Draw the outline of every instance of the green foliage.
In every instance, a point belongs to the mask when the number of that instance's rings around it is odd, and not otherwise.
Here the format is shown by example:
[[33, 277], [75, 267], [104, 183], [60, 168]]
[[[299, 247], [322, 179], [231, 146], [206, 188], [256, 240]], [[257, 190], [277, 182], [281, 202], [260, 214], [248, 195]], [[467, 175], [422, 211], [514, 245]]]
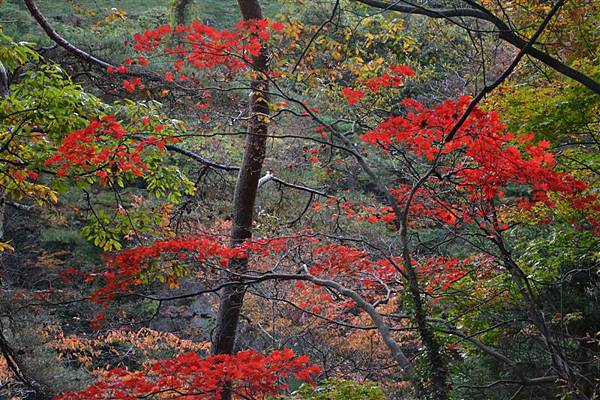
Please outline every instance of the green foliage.
[[150, 211], [143, 208], [134, 208], [126, 206], [131, 209], [126, 209], [118, 203], [116, 212], [111, 206], [106, 209], [98, 209], [93, 212], [90, 218], [89, 224], [82, 228], [82, 235], [95, 245], [106, 251], [118, 250], [122, 248], [122, 241], [128, 237], [137, 236], [144, 234], [155, 234], [162, 221], [162, 217], [161, 213]]
[[95, 246], [83, 237], [79, 228], [67, 226], [63, 227], [44, 227], [41, 228], [40, 237], [40, 242], [44, 248], [50, 249], [54, 249], [67, 252], [71, 260], [76, 263], [81, 269], [88, 265], [96, 265], [102, 261], [100, 256], [101, 252], [99, 248]]
[[600, 261], [600, 241], [589, 231], [578, 232], [571, 227], [563, 225], [557, 227], [553, 227], [542, 236], [539, 231], [535, 232], [520, 229], [519, 242], [515, 243], [515, 248], [520, 251], [519, 261], [525, 271], [537, 281], [546, 283], [551, 282], [561, 273], [575, 267], [582, 267], [586, 265], [592, 265]]
[[49, 244], [54, 243], [63, 245], [80, 246], [86, 243], [78, 230], [76, 230], [65, 228], [49, 228], [42, 231], [40, 239], [42, 243]]
[[94, 245], [99, 247], [106, 251], [117, 250], [121, 249], [122, 245], [119, 241], [123, 235], [122, 226], [112, 227], [111, 220], [103, 211], [98, 211], [93, 216], [89, 224], [82, 229], [82, 235], [92, 242]]
[[0, 60], [9, 71], [12, 71], [18, 67], [30, 62], [38, 61], [40, 57], [38, 53], [31, 48], [33, 44], [26, 42], [15, 42], [8, 36], [2, 34], [2, 27], [0, 24]]
[[382, 389], [372, 382], [366, 382], [362, 383], [338, 379], [328, 379], [323, 381], [316, 387], [304, 384], [292, 395], [291, 399], [298, 400], [384, 400], [385, 398]]
[[[66, 133], [82, 128], [87, 122], [91, 116], [100, 114], [107, 107], [99, 99], [84, 92], [81, 86], [73, 82], [61, 67], [55, 64], [42, 63], [39, 54], [30, 48], [30, 44], [22, 42], [16, 43], [3, 34], [0, 38], [0, 61], [9, 69], [9, 73], [15, 73], [17, 68], [21, 68], [11, 84], [9, 97], [0, 104], [0, 113], [4, 116], [0, 121], [5, 126], [23, 120], [27, 123], [22, 129], [27, 133], [31, 133], [32, 127], [43, 127], [49, 138], [59, 142]], [[0, 125], [0, 131], [4, 126]], [[43, 145], [39, 142], [37, 146]]]
[[[600, 97], [576, 82], [564, 79], [555, 81], [542, 87], [539, 86], [538, 81], [521, 83], [504, 92], [502, 101], [499, 105], [502, 109], [503, 116], [507, 119], [510, 129], [517, 132], [535, 132], [537, 138], [550, 140], [556, 143], [566, 142], [577, 138], [577, 136], [597, 130], [596, 117], [600, 112]], [[584, 72], [596, 80], [600, 79], [600, 65], [593, 67], [588, 67]]]
[[3, 169], [0, 175], [0, 184], [9, 196], [17, 199], [30, 198], [41, 204], [47, 201], [57, 201], [56, 193], [50, 187], [35, 179], [19, 182], [14, 176], [27, 176], [28, 171], [43, 170], [45, 161], [66, 135], [74, 130], [82, 128], [92, 116], [102, 112], [107, 107], [99, 99], [84, 92], [81, 86], [72, 82], [59, 65], [43, 62], [37, 52], [31, 49], [28, 43], [17, 43], [3, 34], [0, 38], [0, 61], [8, 67], [11, 80], [9, 95], [0, 104], [0, 145], [2, 158], [7, 167]]
[[182, 172], [180, 168], [174, 165], [164, 165], [159, 154], [157, 154], [153, 157], [148, 157], [147, 162], [149, 170], [144, 177], [147, 183], [147, 190], [158, 198], [166, 197], [169, 202], [176, 204], [180, 202], [184, 194], [190, 196], [195, 193], [195, 184]]

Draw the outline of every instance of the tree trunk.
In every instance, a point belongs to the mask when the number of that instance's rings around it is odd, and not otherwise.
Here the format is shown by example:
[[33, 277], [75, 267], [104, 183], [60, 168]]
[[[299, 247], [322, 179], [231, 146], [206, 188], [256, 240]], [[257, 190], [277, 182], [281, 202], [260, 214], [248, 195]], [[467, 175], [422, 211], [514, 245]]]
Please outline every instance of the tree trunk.
[[0, 63], [0, 100], [1, 100], [7, 97], [9, 93], [9, 82], [8, 73], [1, 61]]
[[[251, 83], [251, 89], [249, 105], [250, 116], [243, 160], [237, 180], [234, 194], [231, 239], [231, 246], [237, 246], [252, 237], [252, 227], [255, 201], [265, 153], [268, 125], [269, 102], [267, 94], [268, 86], [267, 80], [260, 77]], [[225, 287], [221, 293], [221, 301], [217, 320], [216, 331], [213, 338], [212, 349], [213, 354], [231, 354], [234, 350], [236, 336], [240, 313], [246, 287], [240, 284]], [[262, 15], [260, 4], [257, 0], [237, 0], [244, 20], [261, 19]], [[261, 73], [266, 72], [268, 61], [267, 50], [263, 47], [260, 54], [253, 62], [253, 68]], [[248, 263], [247, 259], [229, 261], [228, 268], [232, 271], [240, 273], [246, 271]], [[226, 279], [235, 279], [235, 276], [226, 275]]]
[[[3, 242], [5, 238], [5, 218], [6, 200], [5, 189], [2, 187], [0, 187], [0, 242]], [[3, 253], [4, 252], [0, 251], [0, 291], [4, 289], [5, 281], [5, 277], [4, 266]]]
[[421, 377], [417, 376], [415, 381], [418, 398], [436, 400], [445, 400], [449, 398], [448, 368], [446, 360], [430, 326], [427, 321], [423, 302], [421, 298], [421, 292], [417, 276], [413, 266], [408, 245], [408, 239], [406, 233], [406, 226], [402, 226], [400, 234], [403, 244], [402, 256], [407, 278], [414, 316], [414, 322], [425, 352], [425, 358], [426, 368], [425, 377], [427, 378], [424, 382]]

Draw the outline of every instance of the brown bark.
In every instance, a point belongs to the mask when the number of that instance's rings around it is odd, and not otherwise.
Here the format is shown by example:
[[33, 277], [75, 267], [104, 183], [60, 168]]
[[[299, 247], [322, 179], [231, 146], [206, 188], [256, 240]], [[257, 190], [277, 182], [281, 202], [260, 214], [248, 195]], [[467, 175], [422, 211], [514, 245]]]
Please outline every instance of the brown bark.
[[[267, 96], [268, 82], [260, 77], [251, 83], [251, 89], [249, 105], [250, 116], [243, 160], [239, 172], [234, 193], [231, 241], [231, 246], [237, 246], [252, 237], [252, 227], [257, 189], [264, 160], [268, 127], [269, 100]], [[234, 350], [238, 323], [245, 292], [244, 284], [225, 287], [221, 293], [221, 300], [212, 350], [214, 354], [231, 354]], [[238, 0], [239, 7], [244, 20], [261, 19], [262, 15], [260, 4], [257, 0]], [[263, 48], [260, 54], [253, 62], [253, 68], [260, 73], [266, 72], [268, 61], [267, 49]], [[238, 273], [247, 270], [248, 259], [231, 260], [228, 265], [229, 269]], [[226, 277], [231, 280], [235, 277]]]
[[[252, 237], [252, 225], [254, 218], [254, 209], [258, 185], [265, 155], [268, 126], [269, 101], [267, 96], [268, 82], [260, 77], [251, 83], [249, 106], [250, 116], [243, 160], [239, 172], [234, 193], [232, 227], [230, 242], [232, 247], [238, 246]], [[226, 286], [221, 292], [221, 299], [212, 346], [212, 354], [232, 354], [234, 351], [240, 315], [245, 293], [245, 287], [241, 281], [239, 285]], [[239, 7], [244, 20], [261, 19], [262, 15], [260, 4], [257, 0], [238, 0]], [[268, 64], [267, 48], [262, 48], [260, 54], [253, 62], [253, 68], [260, 73], [266, 72]], [[237, 273], [245, 271], [249, 261], [245, 258], [238, 260], [229, 260], [228, 269]], [[226, 387], [221, 394], [221, 400], [229, 400], [233, 397], [230, 387]], [[235, 276], [225, 276], [228, 280], [236, 279]]]

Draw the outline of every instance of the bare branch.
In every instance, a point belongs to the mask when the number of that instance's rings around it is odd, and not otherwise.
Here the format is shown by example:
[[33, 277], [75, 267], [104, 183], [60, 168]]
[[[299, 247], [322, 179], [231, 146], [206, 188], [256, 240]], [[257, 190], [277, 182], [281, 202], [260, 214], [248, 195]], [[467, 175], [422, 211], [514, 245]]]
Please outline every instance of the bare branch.
[[43, 15], [33, 0], [24, 0], [25, 4], [33, 18], [35, 19], [42, 29], [46, 32], [47, 36], [60, 46], [75, 55], [87, 61], [104, 68], [112, 66], [111, 64], [92, 55], [84, 51], [73, 45], [65, 39], [55, 30], [52, 27]]
[[[488, 10], [479, 5], [475, 8], [437, 9], [433, 10], [422, 7], [397, 4], [400, 2], [391, 3], [375, 0], [352, 0], [376, 8], [408, 14], [422, 15], [432, 18], [440, 18], [449, 19], [455, 17], [469, 17], [487, 21], [495, 25], [498, 29], [498, 33], [500, 38], [516, 47], [560, 73], [575, 80], [588, 88], [597, 94], [600, 94], [600, 83], [588, 76], [574, 69], [548, 54], [530, 45], [528, 47], [528, 41], [521, 38], [503, 21]], [[476, 4], [473, 1], [468, 4]]]

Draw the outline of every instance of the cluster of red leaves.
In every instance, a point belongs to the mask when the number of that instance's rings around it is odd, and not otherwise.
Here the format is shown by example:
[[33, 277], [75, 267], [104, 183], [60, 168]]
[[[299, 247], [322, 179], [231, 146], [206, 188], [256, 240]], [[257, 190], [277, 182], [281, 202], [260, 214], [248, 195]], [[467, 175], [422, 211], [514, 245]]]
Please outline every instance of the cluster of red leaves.
[[334, 244], [327, 244], [315, 248], [312, 252], [313, 257], [313, 261], [308, 271], [315, 276], [331, 277], [336, 276], [348, 278], [358, 278], [366, 289], [377, 285], [379, 281], [389, 281], [395, 279], [395, 267], [387, 260], [371, 260], [369, 253], [356, 247]]
[[[260, 238], [245, 242], [240, 246], [238, 248], [245, 253], [251, 253], [264, 256], [272, 254], [285, 252], [289, 250], [291, 242], [295, 242], [299, 240], [299, 237], [280, 237], [278, 238]], [[316, 240], [307, 236], [303, 236], [301, 239], [303, 243], [310, 243]]]
[[[411, 200], [410, 215], [433, 219], [447, 224], [454, 225], [458, 223], [457, 212], [454, 208], [451, 203], [439, 197], [433, 196], [433, 193], [430, 189], [421, 187], [415, 190]], [[389, 190], [400, 206], [404, 205], [408, 200], [410, 194], [413, 189], [410, 185], [402, 184]]]
[[[300, 240], [295, 237], [289, 237], [262, 239], [257, 239], [245, 242], [240, 246], [232, 247], [222, 244], [215, 236], [188, 236], [187, 237], [158, 241], [151, 244], [125, 250], [105, 258], [105, 267], [100, 275], [104, 280], [103, 286], [94, 292], [91, 297], [92, 301], [102, 304], [107, 304], [114, 300], [119, 294], [127, 293], [132, 287], [142, 283], [140, 276], [153, 262], [166, 256], [182, 261], [192, 259], [197, 262], [213, 262], [225, 267], [230, 259], [242, 259], [252, 254], [260, 256], [266, 256], [276, 253], [287, 252], [291, 241]], [[311, 242], [311, 238], [303, 237], [302, 241], [306, 243]], [[90, 275], [87, 280], [94, 280], [97, 275]], [[166, 274], [168, 271], [160, 271]]]
[[503, 196], [503, 190], [509, 185], [524, 185], [529, 187], [532, 193], [531, 203], [543, 202], [550, 206], [554, 205], [549, 196], [550, 192], [558, 193], [570, 200], [574, 207], [581, 207], [590, 203], [576, 200], [580, 193], [586, 189], [586, 185], [569, 174], [560, 172], [555, 170], [556, 163], [552, 154], [548, 151], [549, 143], [545, 141], [534, 142], [534, 134], [518, 136], [506, 131], [497, 113], [484, 111], [476, 107], [453, 138], [447, 142], [448, 135], [470, 102], [470, 98], [465, 96], [456, 101], [449, 100], [431, 108], [427, 108], [417, 101], [408, 99], [402, 102], [409, 111], [406, 116], [392, 116], [361, 137], [366, 143], [379, 145], [388, 150], [400, 144], [418, 156], [424, 157], [431, 162], [442, 155], [450, 158], [453, 165], [449, 167], [440, 166], [440, 170], [448, 176], [452, 176], [457, 188], [469, 194], [469, 199], [487, 202]]
[[413, 262], [419, 281], [423, 283], [425, 291], [429, 294], [435, 296], [434, 301], [436, 302], [440, 300], [440, 295], [450, 293], [448, 290], [456, 283], [461, 282], [461, 288], [468, 286], [471, 290], [475, 290], [485, 284], [500, 273], [500, 266], [495, 258], [484, 253], [478, 253], [470, 256], [464, 259], [450, 258], [440, 256], [421, 259]]
[[342, 89], [341, 94], [345, 99], [349, 105], [353, 105], [357, 104], [360, 100], [366, 96], [366, 93], [362, 90], [358, 89], [354, 90], [348, 87], [346, 87]]
[[111, 74], [125, 74], [129, 72], [129, 68], [127, 66], [123, 65], [115, 67], [111, 66], [108, 66], [107, 68], [107, 72]]
[[[498, 266], [493, 257], [482, 253], [472, 255], [464, 259], [452, 258], [439, 256], [410, 260], [417, 276], [418, 280], [424, 284], [426, 292], [431, 294], [436, 291], [440, 290], [445, 291], [454, 284], [470, 274], [477, 280], [484, 280], [494, 276], [498, 270]], [[383, 266], [388, 264], [387, 268], [391, 273], [392, 269], [391, 263], [394, 262], [402, 272], [406, 270], [401, 257], [395, 257], [390, 260], [381, 260], [377, 262]]]
[[29, 170], [14, 170], [11, 174], [11, 175], [15, 180], [19, 182], [23, 182], [28, 179], [32, 181], [34, 181], [38, 179], [39, 175], [37, 172], [27, 169]]
[[469, 269], [465, 261], [454, 258], [448, 258], [440, 256], [421, 260], [416, 264], [417, 275], [427, 282], [426, 288], [428, 292], [430, 292], [435, 289], [448, 290], [453, 283], [458, 281], [469, 273]]
[[[308, 237], [287, 237], [249, 241], [237, 247], [224, 246], [214, 237], [206, 237], [190, 237], [160, 241], [120, 252], [106, 259], [106, 267], [102, 275], [105, 280], [105, 284], [92, 295], [92, 300], [101, 304], [108, 305], [118, 294], [128, 292], [133, 286], [141, 284], [140, 275], [154, 262], [166, 256], [172, 259], [182, 260], [191, 259], [207, 263], [211, 261], [225, 267], [229, 260], [245, 258], [252, 254], [258, 256], [270, 256], [277, 253], [288, 253], [291, 242], [311, 247], [312, 260], [307, 270], [314, 276], [327, 279], [334, 278], [343, 284], [346, 280], [352, 287], [358, 284], [365, 290], [364, 296], [373, 297], [385, 289], [385, 283], [397, 285], [398, 269], [404, 270], [403, 261], [386, 259], [372, 260], [368, 252], [355, 247], [335, 244], [318, 245], [318, 240]], [[445, 289], [471, 271], [468, 267], [477, 264], [470, 261], [437, 257], [423, 260], [413, 260], [417, 274], [425, 282], [428, 291]], [[338, 312], [349, 305], [329, 295], [327, 291], [299, 281], [295, 285], [304, 295], [307, 301], [299, 307], [319, 312], [323, 303], [329, 304], [330, 311]], [[95, 324], [99, 324], [105, 316], [101, 313]]]
[[229, 259], [244, 257], [245, 253], [239, 248], [232, 248], [222, 245], [215, 237], [186, 237], [154, 242], [153, 244], [128, 249], [106, 258], [106, 265], [101, 275], [105, 280], [105, 284], [91, 295], [91, 300], [102, 304], [106, 304], [115, 299], [117, 295], [129, 291], [131, 287], [142, 283], [138, 276], [148, 267], [150, 262], [157, 260], [167, 254], [179, 259], [186, 259], [192, 256], [198, 261], [214, 260], [222, 265], [226, 265]]
[[[401, 64], [403, 65], [394, 65], [390, 67], [390, 73], [386, 73], [375, 77], [360, 81], [369, 92], [373, 94], [383, 89], [386, 89], [392, 87], [399, 87], [403, 85], [403, 76], [414, 76], [414, 72], [409, 66]], [[355, 105], [366, 96], [366, 92], [361, 89], [353, 89], [349, 87], [344, 87], [341, 92], [341, 95], [349, 105]]]
[[311, 274], [318, 276], [327, 275], [331, 276], [336, 274], [349, 275], [354, 275], [359, 274], [367, 269], [370, 265], [369, 255], [363, 251], [352, 247], [333, 244], [317, 247], [313, 252], [315, 260], [309, 270]]
[[95, 118], [83, 129], [75, 131], [66, 136], [62, 144], [51, 157], [45, 161], [46, 166], [58, 165], [57, 176], [94, 174], [104, 179], [110, 174], [116, 171], [132, 173], [137, 176], [142, 176], [147, 167], [142, 160], [142, 154], [148, 146], [164, 147], [168, 143], [178, 141], [174, 138], [160, 138], [153, 137], [140, 141], [133, 141], [121, 124], [112, 115], [106, 115], [99, 119]]
[[[358, 284], [361, 289], [363, 296], [367, 299], [375, 299], [388, 290], [384, 285], [398, 287], [398, 275], [404, 271], [406, 267], [400, 257], [372, 260], [367, 252], [351, 246], [329, 244], [313, 249], [313, 262], [309, 269], [310, 273], [319, 277], [332, 278], [341, 283], [347, 282], [354, 287]], [[440, 256], [410, 260], [419, 280], [423, 283], [425, 291], [431, 294], [438, 291], [446, 291], [455, 283], [470, 275], [477, 281], [488, 279], [498, 272], [497, 266], [492, 257], [480, 253], [463, 259], [451, 258]], [[332, 296], [324, 289], [300, 281], [295, 284], [296, 289], [300, 291], [304, 300], [299, 307], [314, 313], [323, 313], [323, 304], [327, 305], [326, 313], [328, 317], [339, 316], [354, 305], [346, 299]]]
[[[179, 25], [175, 27], [166, 25], [134, 35], [133, 49], [141, 55], [134, 59], [129, 59], [125, 62], [130, 65], [137, 64], [145, 66], [150, 63], [146, 55], [156, 53], [173, 59], [172, 68], [164, 72], [164, 79], [169, 82], [180, 81], [190, 81], [194, 83], [199, 83], [192, 70], [216, 70], [222, 67], [231, 74], [248, 70], [252, 60], [260, 54], [261, 49], [269, 39], [273, 32], [281, 32], [285, 26], [280, 22], [271, 21], [267, 19], [241, 21], [232, 29], [219, 30], [214, 27], [197, 22], [193, 22], [190, 26]], [[145, 87], [139, 77], [123, 81], [123, 87], [130, 92]], [[108, 67], [108, 73], [127, 73], [129, 68], [123, 65], [116, 68]]]
[[142, 82], [140, 77], [136, 77], [129, 80], [123, 80], [123, 86], [126, 90], [127, 91], [131, 93], [135, 91], [135, 90], [139, 88], [141, 90], [145, 88], [145, 86]]
[[[459, 210], [449, 202], [438, 197], [435, 192], [427, 188], [418, 188], [414, 193], [411, 200], [411, 206], [409, 209], [409, 216], [415, 217], [419, 217], [418, 223], [424, 222], [424, 218], [455, 226], [459, 221]], [[357, 221], [366, 221], [372, 223], [382, 222], [389, 223], [394, 223], [397, 219], [393, 209], [389, 206], [375, 206], [357, 205], [351, 202], [345, 202], [341, 204], [341, 208], [344, 213], [345, 218]], [[400, 207], [404, 207], [412, 190], [412, 186], [405, 184], [401, 184], [397, 187], [388, 189]]]
[[95, 400], [107, 399], [132, 400], [151, 397], [163, 399], [182, 398], [200, 400], [219, 400], [223, 389], [227, 386], [231, 388], [235, 398], [264, 399], [286, 388], [285, 381], [291, 376], [304, 381], [312, 383], [314, 377], [322, 372], [318, 366], [310, 365], [308, 357], [295, 355], [292, 350], [286, 349], [263, 355], [251, 350], [242, 351], [234, 355], [217, 355], [204, 358], [195, 353], [187, 353], [173, 358], [162, 360], [151, 365], [142, 371], [132, 372], [121, 369], [112, 369], [100, 380], [82, 391], [75, 393], [67, 393], [57, 398], [57, 400]]

